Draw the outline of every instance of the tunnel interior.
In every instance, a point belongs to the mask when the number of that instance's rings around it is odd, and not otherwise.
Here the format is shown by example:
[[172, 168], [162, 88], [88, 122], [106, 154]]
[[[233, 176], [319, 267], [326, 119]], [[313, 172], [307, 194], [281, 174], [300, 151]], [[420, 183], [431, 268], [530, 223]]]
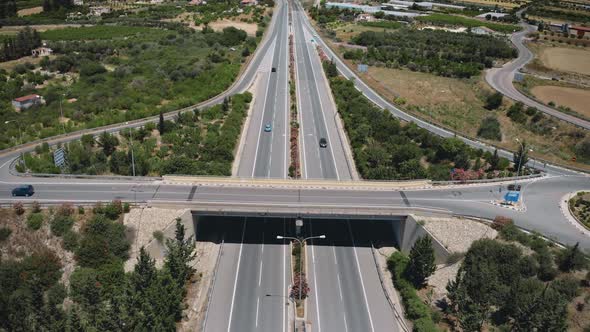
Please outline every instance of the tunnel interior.
[[[314, 245], [370, 247], [393, 247], [400, 248], [400, 231], [406, 218], [405, 216], [397, 216], [388, 218], [367, 216], [299, 215], [230, 215], [221, 215], [193, 212], [193, 220], [196, 232], [196, 240], [219, 243], [223, 241], [227, 243], [272, 244], [281, 244], [285, 240], [277, 239], [277, 236], [304, 238], [325, 235], [324, 239], [315, 238], [310, 240]], [[302, 227], [296, 226], [296, 219], [302, 220]]]

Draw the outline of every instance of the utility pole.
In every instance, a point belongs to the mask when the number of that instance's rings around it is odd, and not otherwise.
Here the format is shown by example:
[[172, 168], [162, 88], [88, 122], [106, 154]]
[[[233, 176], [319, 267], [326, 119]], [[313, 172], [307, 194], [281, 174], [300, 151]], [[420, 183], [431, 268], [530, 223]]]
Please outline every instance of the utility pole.
[[[132, 174], [134, 178], [136, 175], [134, 157], [134, 153], [132, 139], [131, 133], [131, 129], [130, 128], [126, 128], [129, 130], [129, 141], [131, 153], [132, 159]], [[126, 125], [130, 124], [128, 123], [130, 122], [126, 122]]]

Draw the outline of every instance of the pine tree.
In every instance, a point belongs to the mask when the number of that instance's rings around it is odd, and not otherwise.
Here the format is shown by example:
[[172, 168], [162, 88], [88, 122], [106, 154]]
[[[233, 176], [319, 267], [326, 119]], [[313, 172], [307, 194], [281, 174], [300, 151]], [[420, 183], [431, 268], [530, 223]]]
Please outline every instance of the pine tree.
[[191, 237], [185, 240], [185, 230], [184, 225], [180, 222], [181, 218], [177, 218], [176, 223], [175, 240], [167, 239], [166, 241], [166, 245], [168, 253], [164, 265], [172, 277], [177, 282], [179, 287], [184, 288], [185, 281], [196, 271], [189, 265], [195, 256], [194, 252], [195, 246], [194, 239]]
[[517, 172], [521, 171], [523, 166], [528, 162], [528, 150], [527, 143], [523, 141], [521, 145], [519, 147], [518, 151], [514, 153], [513, 157], [514, 169]]
[[225, 97], [222, 104], [222, 112], [225, 114], [229, 113], [230, 108], [229, 101], [228, 97]]
[[132, 289], [136, 292], [142, 292], [148, 289], [157, 277], [157, 271], [155, 265], [155, 260], [150, 257], [143, 246], [140, 249], [140, 253], [136, 264], [134, 268], [134, 272], [130, 276], [130, 281]]
[[417, 287], [423, 286], [426, 280], [436, 269], [434, 251], [432, 247], [432, 242], [429, 236], [423, 236], [416, 241], [410, 252], [410, 260], [406, 271], [409, 278]]
[[158, 130], [161, 136], [162, 134], [163, 136], [165, 128], [165, 124], [164, 117], [162, 111], [160, 111], [159, 116]]
[[580, 270], [584, 268], [588, 265], [585, 255], [580, 251], [578, 242], [572, 247], [568, 247], [561, 252], [558, 257], [558, 266], [560, 270], [565, 272], [569, 272], [573, 270]]
[[499, 150], [495, 149], [493, 154], [489, 162], [490, 162], [490, 168], [493, 170], [497, 170], [499, 167], [500, 159], [498, 155], [498, 151]]

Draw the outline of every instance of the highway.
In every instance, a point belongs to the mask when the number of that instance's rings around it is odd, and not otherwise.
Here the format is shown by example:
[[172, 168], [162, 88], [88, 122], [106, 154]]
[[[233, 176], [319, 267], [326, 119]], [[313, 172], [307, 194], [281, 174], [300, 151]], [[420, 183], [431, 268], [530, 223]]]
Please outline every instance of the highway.
[[536, 27], [522, 22], [523, 30], [511, 35], [510, 39], [513, 44], [518, 50], [518, 57], [501, 67], [489, 69], [486, 73], [486, 80], [493, 88], [511, 99], [522, 102], [528, 106], [534, 107], [547, 114], [555, 117], [588, 130], [590, 127], [590, 122], [568, 114], [559, 111], [544, 104], [538, 102], [525, 95], [516, 89], [513, 84], [514, 74], [534, 58], [534, 54], [523, 44], [527, 34], [536, 31]]
[[[300, 126], [300, 143], [302, 170], [302, 177], [306, 179], [328, 179], [347, 180], [351, 179], [351, 173], [347, 165], [352, 162], [346, 159], [344, 143], [340, 136], [344, 133], [339, 133], [335, 122], [336, 108], [331, 98], [331, 92], [326, 78], [323, 73], [322, 65], [316, 50], [312, 35], [305, 31], [302, 22], [305, 18], [305, 14], [297, 1], [293, 1], [293, 27], [295, 42], [295, 49], [298, 111]], [[318, 145], [321, 138], [326, 138], [328, 147], [323, 148]]]
[[[349, 222], [341, 220], [329, 222], [308, 220], [304, 226], [305, 236], [326, 235], [326, 240], [313, 240], [306, 250], [306, 262], [307, 278], [311, 291], [306, 303], [307, 320], [311, 323], [312, 331], [388, 331], [400, 329], [380, 284], [370, 245], [357, 246]], [[347, 159], [345, 143], [336, 123], [336, 107], [331, 96], [331, 91], [316, 49], [316, 42], [313, 36], [305, 27], [305, 12], [297, 1], [292, 1], [293, 28], [295, 41], [295, 55], [298, 109], [300, 125], [302, 172], [303, 179], [323, 179], [346, 180], [352, 179], [352, 173], [348, 165], [354, 161]], [[323, 148], [318, 144], [321, 137], [327, 139], [327, 147]]]
[[[494, 151], [496, 147], [462, 136], [459, 134], [437, 126], [421, 119], [406, 113], [387, 100], [382, 97], [359, 78], [320, 37], [312, 26], [306, 15], [302, 22], [304, 29], [308, 31], [322, 48], [329, 58], [334, 61], [340, 74], [348, 79], [353, 81], [356, 88], [366, 97], [377, 106], [383, 109], [390, 111], [392, 115], [404, 121], [413, 122], [420, 127], [425, 129], [430, 132], [446, 138], [451, 137], [456, 137], [462, 140], [470, 146], [487, 151]], [[562, 167], [549, 164], [544, 164], [542, 161], [536, 162], [530, 159], [526, 166], [531, 167], [535, 167], [544, 172], [556, 175], [575, 175], [580, 173]], [[498, 149], [498, 154], [512, 161], [513, 152], [500, 149]]]
[[[275, 236], [285, 234], [287, 227], [287, 220], [280, 222], [263, 218], [240, 218], [218, 230], [228, 237], [223, 247], [223, 251], [216, 274], [220, 277], [216, 279], [210, 301], [209, 314], [205, 322], [203, 331], [287, 331], [289, 319], [288, 312], [289, 307], [285, 305], [290, 277], [290, 256], [286, 241], [277, 241]], [[242, 153], [236, 158], [238, 162], [237, 175], [244, 178], [287, 178], [289, 147], [288, 34], [288, 7], [285, 1], [278, 1], [273, 17], [276, 21], [268, 39], [269, 47], [263, 55], [259, 66], [253, 106], [248, 123], [244, 130]], [[271, 125], [271, 132], [265, 130], [266, 125]]]
[[[263, 58], [259, 69], [258, 82], [256, 89], [252, 114], [245, 132], [244, 144], [242, 154], [236, 158], [239, 162], [237, 175], [241, 177], [249, 177], [286, 178], [288, 171], [289, 157], [289, 123], [288, 58], [289, 54], [288, 39], [288, 8], [287, 4], [280, 4], [275, 15], [277, 22], [269, 40], [270, 46]], [[272, 130], [268, 133], [265, 128], [269, 124]]]
[[[442, 209], [456, 214], [490, 218], [501, 215], [513, 218], [517, 225], [536, 231], [567, 244], [579, 243], [586, 250], [590, 249], [589, 235], [572, 224], [559, 208], [559, 202], [566, 193], [590, 188], [589, 178], [572, 171], [550, 165], [543, 168], [550, 175], [540, 179], [523, 181], [523, 199], [526, 209], [519, 211], [493, 205], [490, 201], [500, 199], [505, 191], [505, 184], [468, 185], [404, 191], [282, 189], [265, 186], [240, 187], [169, 184], [157, 179], [102, 178], [78, 179], [29, 177], [25, 179], [11, 174], [8, 169], [18, 152], [3, 151], [0, 155], [0, 204], [34, 200], [44, 203], [72, 202], [76, 204], [117, 199], [141, 203], [199, 204], [258, 207], [263, 214], [263, 207], [271, 205], [305, 208], [316, 206], [330, 207], [334, 209], [356, 207], [417, 207]], [[286, 244], [275, 240], [276, 233], [292, 233], [284, 219], [259, 217], [231, 219], [217, 230], [225, 242], [212, 297], [210, 313], [205, 326], [205, 331], [284, 331], [288, 329], [288, 307], [284, 298], [290, 279], [290, 257]], [[368, 331], [399, 330], [379, 284], [371, 259], [369, 234], [379, 233], [370, 221], [334, 220], [305, 226], [310, 235], [327, 234], [325, 242], [315, 241], [307, 250], [308, 278], [312, 291], [308, 303], [308, 316], [314, 331]], [[334, 59], [341, 73], [354, 81], [357, 88], [376, 104], [402, 119], [415, 122], [420, 126], [446, 138], [455, 134], [406, 114], [382, 98], [362, 82], [317, 36], [301, 10], [295, 10], [293, 27], [296, 43], [299, 109], [303, 143], [301, 149], [306, 178], [347, 179], [351, 177], [343, 145], [333, 121], [335, 112], [315, 49], [316, 42]], [[254, 154], [244, 152], [238, 172], [245, 177], [285, 177], [286, 146], [281, 136], [288, 126], [280, 127], [286, 119], [281, 117], [284, 102], [289, 102], [282, 84], [288, 67], [280, 64], [287, 56], [287, 7], [284, 1], [279, 1], [267, 36], [244, 73], [230, 90], [200, 106], [221, 102], [225, 96], [246, 90], [257, 77], [256, 103], [248, 131], [244, 150], [253, 148]], [[36, 187], [36, 195], [30, 198], [11, 198], [10, 193], [15, 184], [30, 183]], [[138, 127], [154, 118], [110, 127], [106, 131], [116, 131], [126, 127]], [[270, 138], [261, 128], [270, 120], [274, 127]], [[488, 150], [494, 148], [462, 137], [470, 145]], [[320, 149], [318, 139], [323, 136], [328, 139], [329, 147]], [[64, 138], [53, 139], [52, 143], [77, 139], [81, 133]], [[269, 73], [268, 68], [276, 65], [278, 71]], [[511, 158], [511, 152], [501, 151], [501, 155]], [[90, 132], [101, 133], [102, 128]]]

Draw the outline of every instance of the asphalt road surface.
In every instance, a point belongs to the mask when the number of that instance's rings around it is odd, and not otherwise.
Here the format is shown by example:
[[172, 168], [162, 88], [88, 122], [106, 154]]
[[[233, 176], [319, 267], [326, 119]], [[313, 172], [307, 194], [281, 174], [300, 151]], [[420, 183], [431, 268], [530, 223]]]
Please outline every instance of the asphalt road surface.
[[[311, 290], [306, 306], [308, 318], [314, 331], [392, 331], [400, 329], [381, 286], [370, 246], [357, 247], [350, 226], [344, 222], [308, 221], [304, 227], [308, 234], [315, 235], [323, 234], [327, 236], [327, 240], [314, 240], [306, 252], [308, 282]], [[302, 172], [302, 177], [306, 179], [324, 179], [347, 180], [352, 178], [346, 157], [344, 144], [335, 121], [336, 108], [331, 97], [331, 92], [316, 49], [317, 45], [315, 38], [305, 27], [305, 14], [298, 2], [293, 1], [293, 28], [295, 40], [297, 95], [300, 124]], [[323, 148], [319, 146], [320, 137], [327, 139], [327, 147]]]
[[[322, 65], [316, 50], [316, 44], [311, 34], [304, 30], [303, 21], [306, 15], [294, 0], [293, 13], [293, 27], [295, 42], [295, 54], [297, 86], [297, 97], [300, 127], [300, 145], [302, 169], [302, 177], [308, 179], [324, 179], [351, 180], [351, 175], [345, 153], [344, 142], [337, 128], [335, 119], [336, 107], [332, 101], [329, 85], [323, 73]], [[324, 137], [327, 142], [327, 147], [321, 148], [318, 141]]]
[[[287, 290], [290, 278], [290, 257], [287, 243], [276, 240], [276, 236], [286, 234], [287, 221], [267, 220], [263, 218], [244, 218], [237, 223], [221, 228], [230, 234], [231, 241], [226, 239], [216, 275], [220, 276], [215, 283], [209, 305], [210, 309], [205, 324], [204, 331], [286, 331], [288, 327], [288, 308]], [[275, 10], [275, 24], [271, 31], [267, 49], [258, 68], [258, 84], [255, 94], [253, 109], [245, 132], [244, 145], [239, 159], [238, 176], [246, 178], [250, 177], [265, 178], [286, 178], [288, 165], [289, 108], [288, 103], [288, 7], [285, 1], [279, 1]], [[267, 125], [271, 126], [271, 132], [264, 130]]]
[[528, 33], [536, 31], [536, 27], [528, 24], [522, 23], [523, 31], [513, 34], [510, 39], [518, 51], [518, 57], [500, 68], [492, 68], [486, 72], [486, 80], [493, 88], [511, 99], [522, 102], [528, 106], [534, 107], [545, 113], [565, 121], [581, 127], [585, 129], [590, 129], [590, 122], [567, 114], [559, 111], [546, 105], [533, 100], [516, 89], [513, 84], [514, 74], [534, 58], [534, 54], [524, 45], [524, 41]]
[[277, 240], [275, 236], [287, 234], [289, 225], [285, 219], [272, 218], [200, 217], [198, 227], [201, 232], [219, 232], [224, 240], [222, 258], [219, 263], [207, 318], [203, 331], [266, 331], [273, 332], [289, 330], [289, 310], [293, 309], [288, 300], [287, 288], [291, 279], [290, 272], [291, 263], [288, 247], [282, 240]]
[[[288, 172], [289, 154], [289, 123], [288, 58], [289, 54], [288, 43], [288, 5], [281, 3], [275, 15], [277, 22], [269, 40], [270, 46], [262, 61], [259, 71], [258, 84], [255, 94], [254, 105], [246, 132], [245, 143], [241, 154], [239, 157], [238, 176], [243, 177], [286, 178]], [[264, 129], [268, 124], [271, 128], [270, 133]]]

